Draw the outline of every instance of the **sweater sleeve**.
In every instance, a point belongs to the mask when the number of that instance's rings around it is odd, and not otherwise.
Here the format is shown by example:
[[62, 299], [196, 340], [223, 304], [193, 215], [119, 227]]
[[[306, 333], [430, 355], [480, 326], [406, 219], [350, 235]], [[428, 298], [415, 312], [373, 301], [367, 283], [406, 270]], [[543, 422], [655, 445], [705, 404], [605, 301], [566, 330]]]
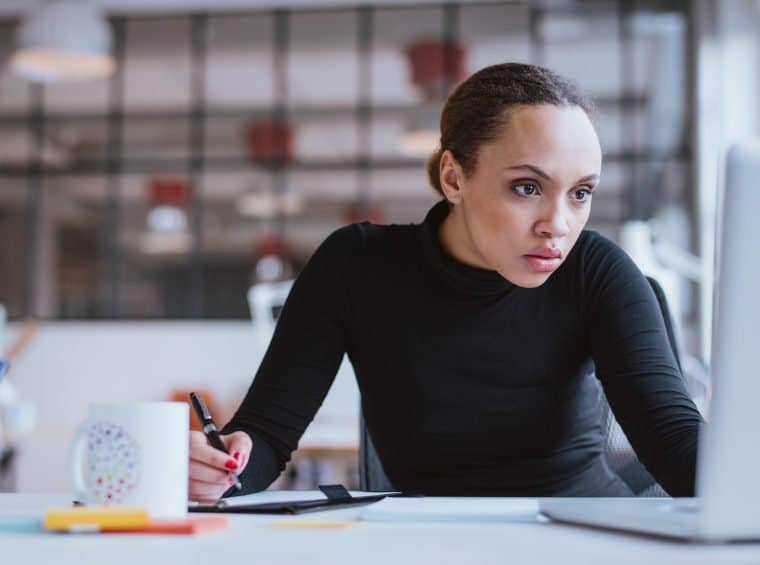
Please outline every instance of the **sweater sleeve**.
[[663, 316], [651, 286], [627, 254], [611, 242], [598, 235], [589, 247], [584, 270], [588, 338], [597, 373], [613, 413], [640, 460], [667, 492], [673, 496], [694, 496], [698, 432], [703, 420], [686, 391], [683, 379], [669, 344]]
[[338, 230], [328, 237], [313, 255], [296, 280], [280, 314], [271, 342], [245, 398], [231, 420], [224, 428], [223, 433], [241, 430], [251, 435], [253, 445], [250, 461], [242, 475], [243, 494], [265, 489], [275, 480], [296, 448], [303, 433], [322, 403], [334, 379], [346, 349], [346, 323], [348, 312], [346, 266], [358, 239], [354, 227], [350, 226]]

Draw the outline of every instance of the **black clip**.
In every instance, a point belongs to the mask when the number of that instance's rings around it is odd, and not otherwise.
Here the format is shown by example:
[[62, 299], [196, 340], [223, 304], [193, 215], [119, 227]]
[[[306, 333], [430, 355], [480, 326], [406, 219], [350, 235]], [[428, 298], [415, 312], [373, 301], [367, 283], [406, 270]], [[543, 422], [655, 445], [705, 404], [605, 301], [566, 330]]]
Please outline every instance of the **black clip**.
[[343, 502], [351, 500], [353, 497], [343, 485], [339, 484], [333, 485], [318, 485], [319, 490], [323, 492], [331, 502]]

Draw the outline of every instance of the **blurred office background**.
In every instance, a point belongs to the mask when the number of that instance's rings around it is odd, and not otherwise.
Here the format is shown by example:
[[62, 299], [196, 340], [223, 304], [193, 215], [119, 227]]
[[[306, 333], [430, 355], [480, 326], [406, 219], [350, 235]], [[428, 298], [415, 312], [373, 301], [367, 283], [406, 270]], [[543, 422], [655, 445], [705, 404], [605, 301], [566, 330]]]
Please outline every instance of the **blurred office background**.
[[[435, 142], [438, 113], [450, 88], [468, 74], [490, 64], [513, 61], [542, 64], [576, 81], [596, 101], [598, 129], [605, 155], [601, 185], [594, 199], [589, 227], [616, 240], [665, 287], [678, 327], [690, 392], [701, 405], [709, 391], [708, 377], [714, 216], [719, 150], [727, 140], [757, 133], [759, 2], [751, 0], [613, 1], [567, 0], [441, 3], [399, 0], [368, 4], [312, 0], [92, 0], [88, 2], [7, 0], [0, 4], [0, 230], [0, 350], [12, 355], [13, 367], [1, 389], [0, 490], [65, 490], [67, 441], [91, 401], [169, 399], [197, 387], [209, 394], [221, 421], [229, 417], [246, 390], [267, 345], [279, 301], [252, 318], [249, 291], [295, 277], [320, 242], [333, 230], [350, 222], [419, 223], [437, 198], [427, 184], [424, 163]], [[346, 362], [282, 485], [305, 487], [327, 478], [355, 483], [358, 395]], [[102, 55], [57, 71], [46, 68], [51, 56], [21, 52], [34, 43], [52, 48], [73, 44]]]

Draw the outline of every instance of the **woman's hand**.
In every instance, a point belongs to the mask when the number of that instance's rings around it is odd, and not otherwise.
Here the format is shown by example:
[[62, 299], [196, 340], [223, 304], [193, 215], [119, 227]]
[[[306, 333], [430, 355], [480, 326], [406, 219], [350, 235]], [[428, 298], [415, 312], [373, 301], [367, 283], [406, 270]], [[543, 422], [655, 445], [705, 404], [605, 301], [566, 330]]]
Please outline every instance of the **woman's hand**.
[[220, 436], [228, 451], [229, 455], [212, 447], [208, 442], [204, 434], [198, 431], [190, 431], [189, 499], [195, 501], [216, 501], [232, 486], [233, 480], [230, 476], [230, 471], [240, 474], [249, 461], [252, 444], [250, 436], [242, 431]]

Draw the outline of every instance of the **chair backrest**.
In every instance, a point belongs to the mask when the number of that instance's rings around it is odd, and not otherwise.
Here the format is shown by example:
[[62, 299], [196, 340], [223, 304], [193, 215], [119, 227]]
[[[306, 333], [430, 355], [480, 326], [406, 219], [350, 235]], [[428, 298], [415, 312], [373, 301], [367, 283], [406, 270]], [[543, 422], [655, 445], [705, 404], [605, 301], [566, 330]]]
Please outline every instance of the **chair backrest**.
[[250, 287], [247, 294], [247, 298], [251, 315], [251, 320], [255, 326], [267, 330], [271, 330], [274, 326], [279, 314], [279, 310], [284, 304], [293, 284], [294, 280], [285, 280], [287, 281], [257, 283]]
[[359, 456], [359, 473], [360, 487], [361, 491], [374, 492], [390, 491], [394, 489], [383, 468], [382, 464], [369, 435], [362, 413], [360, 411], [360, 433]]
[[5, 351], [5, 344], [7, 321], [7, 311], [4, 305], [0, 303], [0, 358], [4, 357]]
[[[639, 496], [668, 496], [637, 458], [625, 435], [615, 419], [606, 400], [602, 394], [604, 404], [602, 412], [602, 428], [605, 434], [605, 457], [611, 469]], [[395, 490], [384, 471], [382, 464], [373, 444], [363, 417], [360, 417], [359, 477], [361, 489], [365, 491], [382, 491]], [[654, 278], [647, 277], [660, 307], [667, 332], [669, 342], [680, 370], [681, 364], [670, 312], [663, 289]]]

